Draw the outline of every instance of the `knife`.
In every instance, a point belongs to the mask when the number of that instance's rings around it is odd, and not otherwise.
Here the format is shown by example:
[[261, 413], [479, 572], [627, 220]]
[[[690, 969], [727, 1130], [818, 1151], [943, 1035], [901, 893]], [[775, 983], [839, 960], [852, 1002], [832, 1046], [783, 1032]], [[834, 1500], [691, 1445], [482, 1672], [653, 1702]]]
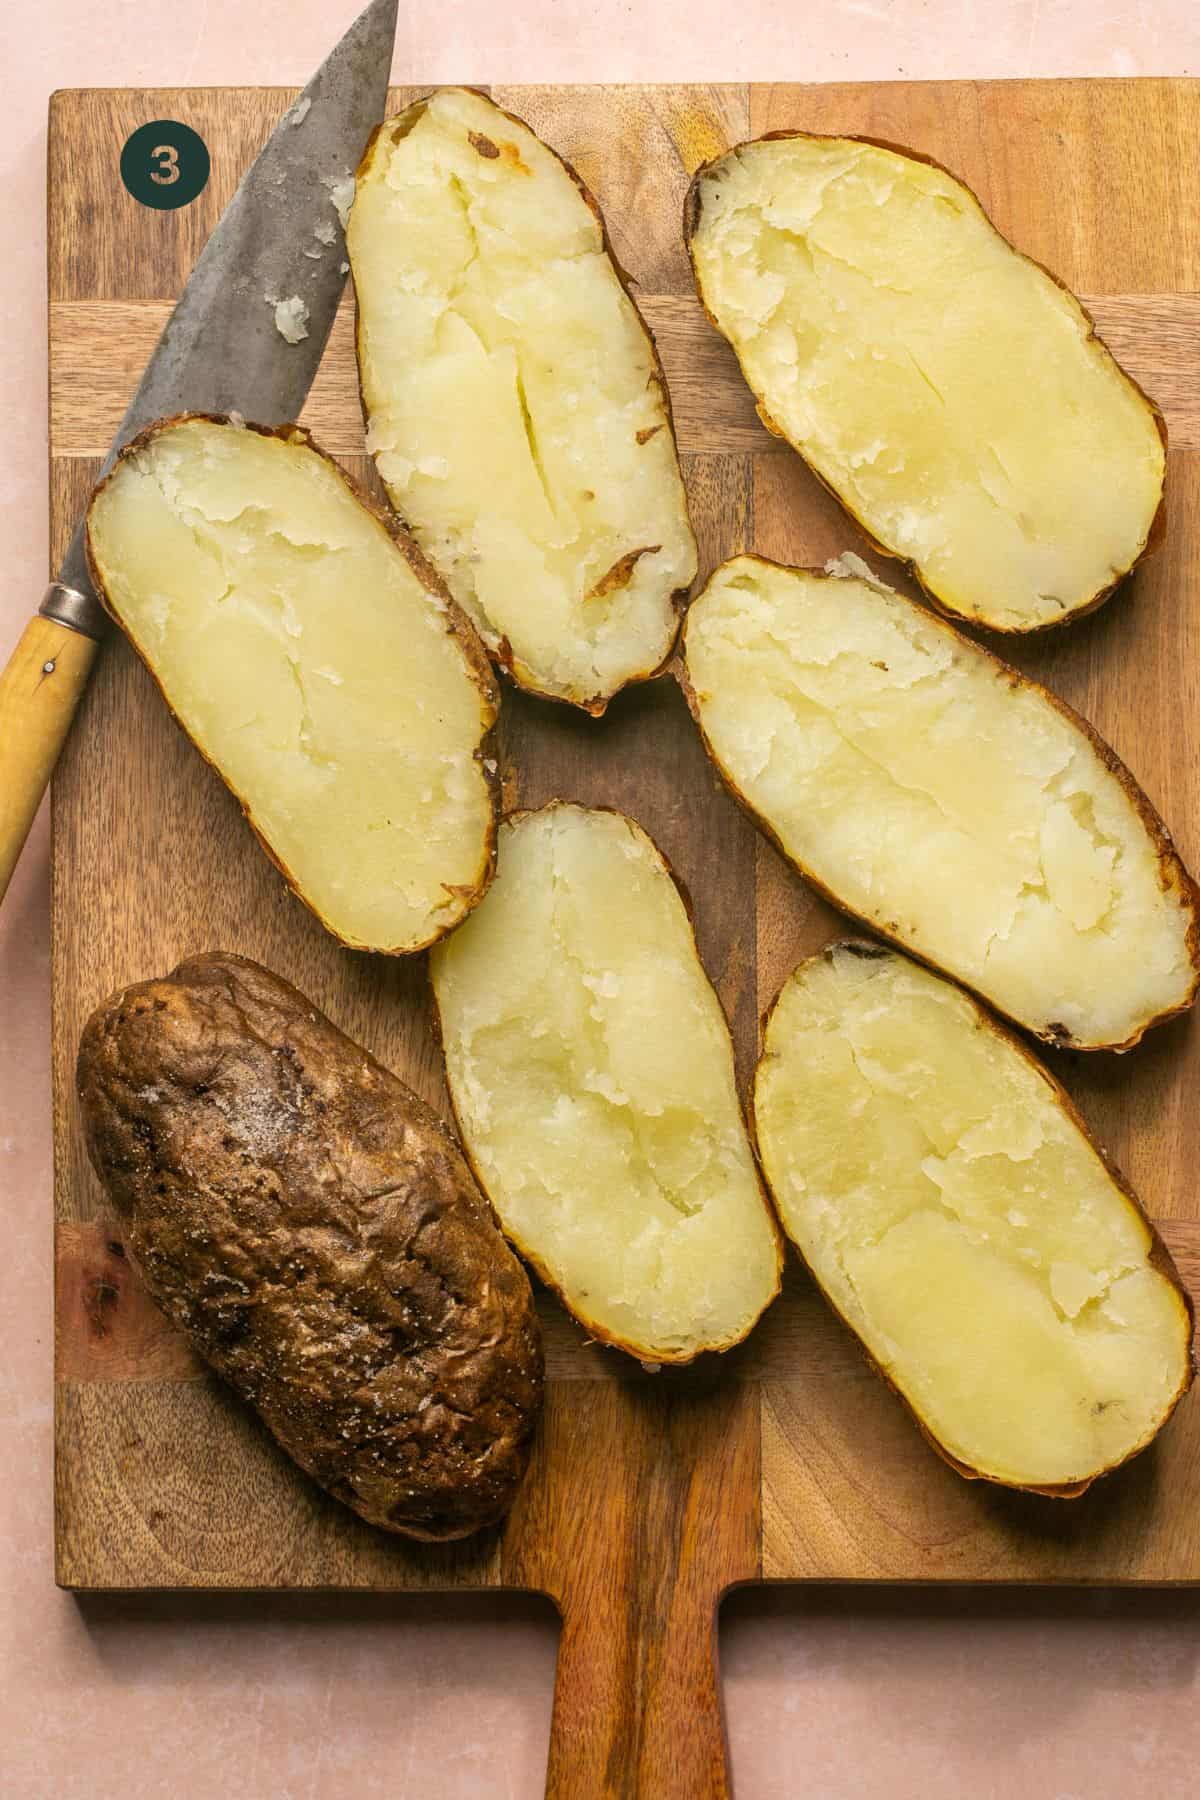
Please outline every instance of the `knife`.
[[[344, 286], [345, 241], [332, 190], [353, 174], [369, 134], [385, 113], [398, 0], [371, 0], [282, 119], [241, 183], [205, 246], [148, 363], [100, 472], [105, 475], [122, 447], [149, 422], [182, 411], [237, 412], [256, 423], [281, 423], [297, 418], [317, 370]], [[106, 631], [106, 618], [87, 573], [84, 518], [80, 519], [60, 569], [0, 678], [0, 899], [7, 887]], [[299, 296], [307, 307], [307, 336], [290, 343], [275, 325], [274, 300]]]

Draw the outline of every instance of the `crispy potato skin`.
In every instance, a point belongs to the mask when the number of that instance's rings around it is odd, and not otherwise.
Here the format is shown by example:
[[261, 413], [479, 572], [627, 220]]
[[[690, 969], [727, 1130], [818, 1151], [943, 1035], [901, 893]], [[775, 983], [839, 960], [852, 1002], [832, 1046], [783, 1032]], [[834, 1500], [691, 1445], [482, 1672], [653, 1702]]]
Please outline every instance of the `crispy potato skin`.
[[[750, 1117], [739, 1095], [738, 1107], [753, 1154], [760, 1196], [772, 1228], [776, 1251], [776, 1277], [774, 1289], [759, 1315], [741, 1333], [723, 1342], [697, 1351], [674, 1354], [618, 1336], [573, 1304], [537, 1252], [504, 1227], [500, 1227], [524, 1260], [533, 1268], [540, 1282], [557, 1297], [566, 1312], [584, 1326], [590, 1339], [650, 1363], [685, 1367], [702, 1355], [723, 1353], [745, 1340], [781, 1291], [784, 1260], [784, 1239], [764, 1176]], [[693, 902], [688, 889], [658, 845], [654, 846], [681, 899], [686, 913], [697, 963], [704, 970], [695, 933]], [[447, 1082], [451, 1111], [462, 1150], [482, 1193], [488, 1194], [484, 1178], [471, 1153], [469, 1137], [465, 1132], [454, 1101], [453, 1084]], [[505, 815], [504, 824], [514, 824], [534, 811], [551, 811], [576, 804], [558, 797], [547, 802], [542, 808], [520, 808]], [[444, 1045], [442, 1021], [434, 982], [429, 982], [434, 1028], [440, 1048]], [[628, 816], [615, 806], [597, 806], [588, 810], [607, 813], [630, 824]], [[723, 1015], [726, 1009], [713, 989]]]
[[128, 1249], [150, 1293], [211, 1366], [257, 1409], [282, 1446], [321, 1486], [374, 1525], [418, 1539], [457, 1539], [498, 1521], [509, 1509], [527, 1464], [543, 1391], [542, 1346], [528, 1278], [499, 1235], [447, 1128], [409, 1089], [344, 1036], [289, 984], [245, 958], [213, 952], [184, 962], [168, 977], [129, 987], [100, 1006], [82, 1034], [77, 1077], [89, 1155], [126, 1227]]
[[[1000, 1038], [1029, 1064], [1051, 1092], [1058, 1107], [1070, 1118], [1148, 1229], [1153, 1244], [1148, 1261], [1175, 1289], [1188, 1319], [1190, 1340], [1195, 1334], [1195, 1306], [1166, 1245], [1129, 1182], [1091, 1132], [1068, 1093], [1015, 1032], [985, 1010], [973, 996], [962, 990], [978, 1015], [980, 1028]], [[964, 1464], [941, 1444], [885, 1369], [877, 1361], [842, 1313], [797, 1244], [794, 1251], [870, 1367], [899, 1399], [929, 1445], [943, 1461], [967, 1480], [984, 1480], [994, 1485], [1057, 1499], [1076, 1499], [1085, 1493], [1094, 1481], [1124, 1465], [1147, 1446], [1141, 1443], [1119, 1462], [1076, 1483], [1040, 1486], [1009, 1483]], [[803, 959], [797, 968], [822, 960], [830, 960], [839, 951], [867, 960], [881, 960], [895, 954], [880, 943], [860, 938], [846, 938], [833, 941], [812, 957]], [[1185, 1374], [1157, 1430], [1164, 1427], [1193, 1382], [1196, 1371], [1194, 1344], [1190, 1342]], [[760, 1041], [765, 1041], [767, 1028], [784, 990], [792, 978], [790, 974], [761, 1018]], [[762, 1167], [753, 1107], [749, 1119], [755, 1151]], [[760, 1057], [759, 1069], [768, 1058]]]
[[[1162, 891], [1177, 889], [1187, 901], [1193, 916], [1186, 940], [1194, 977], [1187, 998], [1177, 1006], [1145, 1021], [1136, 1033], [1120, 1044], [1080, 1043], [1064, 1029], [1040, 1032], [1020, 1019], [1010, 1021], [1055, 1047], [1124, 1052], [1140, 1042], [1146, 1031], [1190, 1009], [1200, 993], [1200, 888], [1183, 864], [1163, 821], [1127, 766], [1087, 720], [1053, 692], [1020, 672], [971, 638], [971, 648], [990, 661], [1014, 689], [1032, 689], [1080, 731], [1131, 800], [1155, 847]], [[909, 956], [951, 980], [944, 969], [910, 943], [888, 931], [879, 921], [864, 919], [790, 854], [776, 833], [726, 773], [704, 729], [699, 702], [689, 677], [686, 659], [687, 621], [673, 669], [707, 752], [728, 791], [785, 859], [822, 898]], [[790, 566], [751, 553], [737, 560], [750, 560], [767, 567], [786, 568]], [[930, 622], [955, 638], [963, 634], [940, 616]], [[919, 616], [923, 609], [898, 594]], [[823, 571], [809, 568], [800, 572], [819, 576]]]
[[[243, 420], [240, 427], [261, 436], [301, 445], [323, 458], [362, 507], [381, 524], [425, 590], [445, 607], [449, 631], [459, 644], [490, 722], [475, 756], [482, 767], [491, 802], [491, 820], [478, 873], [467, 891], [458, 895], [465, 905], [444, 929], [449, 931], [482, 899], [494, 875], [501, 792], [495, 749], [495, 728], [499, 712], [499, 694], [487, 653], [474, 627], [400, 521], [352, 477], [299, 424], [285, 423], [271, 428]], [[153, 422], [123, 447], [107, 476], [95, 487], [88, 509], [112, 479], [123, 461], [145, 448], [159, 434], [194, 419], [227, 426], [236, 423], [229, 415], [186, 412]], [[314, 912], [329, 933], [352, 950], [365, 947], [345, 939], [313, 905], [291, 871], [261, 833], [245, 797], [230, 787], [254, 836], [293, 894]], [[174, 721], [200, 755], [229, 786], [223, 770], [191, 734], [169, 701], [156, 671], [133, 637], [126, 638], [158, 689]], [[88, 567], [95, 591], [110, 618], [124, 631], [124, 622], [108, 591], [91, 543], [90, 528], [85, 539]], [[420, 952], [446, 933], [441, 930], [421, 942], [393, 947], [372, 947], [377, 954], [408, 955]]]
[[[975, 624], [997, 634], [1023, 636], [1060, 630], [1100, 607], [1126, 579], [1162, 542], [1166, 533], [1167, 473], [1165, 462], [1163, 492], [1141, 548], [1129, 565], [1087, 602], [1059, 618], [1025, 629], [973, 618], [946, 606], [925, 582], [916, 563], [880, 542], [834, 487], [817, 470], [771, 416], [750, 383], [735, 346], [730, 345], [755, 400], [757, 413], [768, 432], [788, 443], [812, 475], [846, 513], [876, 553], [900, 564], [940, 614], [958, 623]], [[1095, 327], [1095, 321], [1074, 292], [1053, 270], [1026, 254], [1000, 232], [975, 193], [962, 178], [931, 155], [880, 137], [846, 133], [844, 139], [880, 148], [941, 171], [972, 195], [997, 236], [1019, 257], [1040, 270], [1075, 302], [1087, 323], [1089, 341], [1096, 341], [1150, 409], [1165, 455], [1169, 448], [1167, 423], [1157, 403], [1115, 357]], [[696, 263], [693, 242], [702, 214], [701, 187], [706, 174], [749, 144], [799, 138], [823, 138], [834, 134], [782, 129], [736, 145], [697, 168], [684, 197], [683, 234], [700, 303], [714, 329], [725, 335], [705, 299]]]
[[[601, 233], [603, 248], [647, 342], [652, 366], [652, 377], [658, 388], [671, 438], [676, 438], [671, 397], [653, 331], [641, 313], [633, 291], [632, 278], [617, 259], [601, 206], [574, 167], [547, 140], [538, 138], [565, 171], [596, 220]], [[598, 694], [580, 702], [539, 686], [533, 672], [515, 660], [504, 641], [494, 663], [505, 679], [543, 699], [583, 711], [595, 718], [603, 716], [614, 694]], [[385, 134], [397, 142], [409, 134], [427, 107], [432, 91], [411, 104], [405, 111], [378, 124], [371, 133], [355, 172], [356, 182], [364, 179], [371, 169], [377, 144]], [[658, 678], [668, 670], [676, 653], [678, 630], [684, 615], [693, 583], [674, 592], [670, 600], [677, 616], [676, 635], [663, 657], [654, 665], [627, 678], [622, 686], [632, 686]], [[355, 341], [357, 386], [364, 427], [369, 429], [370, 419], [362, 383], [363, 354], [362, 317], [355, 289]], [[530, 124], [506, 109], [497, 107], [502, 117], [532, 132]], [[497, 103], [481, 88], [463, 83], [465, 91], [477, 94], [495, 107]], [[401, 523], [404, 536], [416, 547], [406, 520]], [[481, 653], [488, 655], [480, 641]]]

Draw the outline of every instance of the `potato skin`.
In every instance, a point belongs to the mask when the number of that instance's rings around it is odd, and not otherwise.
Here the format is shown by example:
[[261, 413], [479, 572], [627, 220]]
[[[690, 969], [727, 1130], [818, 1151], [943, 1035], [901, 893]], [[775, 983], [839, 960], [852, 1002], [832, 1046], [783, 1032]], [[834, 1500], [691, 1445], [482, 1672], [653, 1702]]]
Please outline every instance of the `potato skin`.
[[[1047, 275], [1077, 305], [1088, 326], [1088, 339], [1099, 343], [1112, 362], [1150, 408], [1165, 456], [1169, 449], [1167, 424], [1160, 408], [1110, 350], [1097, 331], [1094, 320], [1072, 289], [1052, 270], [1024, 252], [1001, 233], [977, 195], [959, 175], [931, 155], [884, 138], [852, 133], [814, 133], [796, 129], [779, 129], [739, 143], [698, 167], [685, 194], [683, 209], [683, 235], [700, 303], [713, 329], [725, 336], [705, 299], [692, 245], [702, 214], [701, 185], [710, 169], [753, 143], [834, 136], [883, 149], [939, 170], [972, 195], [995, 234], [1019, 257]], [[1085, 603], [1038, 627], [1007, 626], [969, 616], [946, 605], [925, 582], [916, 563], [880, 542], [834, 487], [816, 469], [769, 414], [746, 375], [735, 346], [730, 344], [755, 401], [756, 410], [765, 428], [792, 448], [812, 475], [854, 523], [875, 553], [900, 563], [938, 613], [950, 620], [1006, 635], [1024, 636], [1057, 631], [1097, 609], [1165, 538], [1168, 470], [1164, 459], [1163, 491], [1143, 544], [1131, 563]]]
[[[194, 419], [222, 425], [240, 424], [240, 428], [308, 448], [329, 464], [362, 507], [382, 525], [422, 586], [445, 607], [449, 633], [456, 638], [487, 711], [490, 724], [475, 754], [482, 768], [491, 803], [491, 819], [478, 874], [469, 891], [455, 891], [464, 908], [446, 927], [418, 944], [371, 947], [376, 954], [411, 955], [425, 949], [461, 921], [485, 894], [494, 874], [501, 791], [495, 747], [495, 727], [499, 712], [499, 692], [487, 654], [476, 630], [402, 523], [362, 486], [299, 424], [285, 423], [272, 427], [234, 419], [228, 414], [186, 412], [152, 422], [123, 447], [107, 475], [97, 484], [89, 501], [89, 521], [93, 502], [114, 477], [121, 463], [146, 447], [158, 434]], [[171, 704], [154, 667], [131, 636], [109, 594], [88, 531], [84, 534], [88, 569], [97, 597], [147, 670], [177, 726], [199, 754], [230, 788], [257, 842], [293, 894], [311, 910], [330, 934], [353, 950], [365, 947], [343, 938], [310, 901], [299, 882], [260, 831], [246, 798], [231, 786], [221, 768], [188, 729]]]
[[152, 1296], [213, 1368], [256, 1408], [283, 1447], [319, 1484], [373, 1525], [424, 1540], [459, 1539], [504, 1517], [525, 1471], [544, 1386], [542, 1346], [528, 1278], [498, 1233], [447, 1128], [412, 1092], [341, 1033], [289, 984], [247, 959], [218, 952], [191, 958], [167, 977], [127, 987], [94, 1012], [80, 1042], [77, 1081], [90, 1157], [125, 1225], [127, 1248]]
[[[633, 279], [617, 259], [601, 205], [572, 164], [517, 114], [499, 106], [483, 88], [462, 83], [464, 90], [488, 100], [505, 119], [533, 133], [561, 166], [597, 222], [603, 248], [645, 338], [651, 361], [651, 378], [658, 390], [668, 430], [678, 449], [671, 396], [653, 330], [639, 308], [633, 289]], [[539, 687], [533, 674], [517, 664], [505, 639], [496, 655], [495, 666], [506, 680], [548, 702], [580, 709], [595, 719], [603, 716], [615, 694], [605, 693], [578, 700]], [[379, 123], [371, 132], [355, 172], [357, 182], [369, 174], [380, 139], [387, 137], [397, 141], [408, 135], [421, 117], [436, 90], [431, 90], [399, 113]], [[657, 679], [669, 669], [676, 654], [678, 634], [695, 577], [692, 582], [670, 595], [677, 622], [675, 635], [663, 656], [654, 665], [627, 677], [621, 689]], [[355, 294], [355, 343], [357, 384], [364, 427], [370, 431], [370, 417], [362, 382], [364, 356], [361, 311]], [[406, 520], [401, 522], [402, 534], [416, 547]]]
[[[1165, 824], [1127, 766], [1088, 721], [1059, 696], [1010, 665], [974, 639], [966, 639], [971, 649], [992, 662], [1012, 688], [1031, 688], [1081, 732], [1107, 770], [1116, 778], [1135, 808], [1155, 848], [1160, 886], [1165, 891], [1175, 888], [1186, 898], [1193, 917], [1186, 939], [1194, 977], [1187, 997], [1177, 1006], [1143, 1021], [1139, 1030], [1119, 1045], [1076, 1041], [1065, 1026], [1040, 1033], [1020, 1020], [1011, 1021], [1058, 1048], [1125, 1052], [1140, 1042], [1146, 1031], [1192, 1008], [1200, 994], [1200, 888], [1183, 864]], [[687, 668], [687, 620], [673, 669], [707, 753], [727, 790], [782, 856], [820, 896], [842, 912], [947, 980], [957, 980], [914, 945], [888, 930], [880, 921], [862, 918], [791, 855], [778, 836], [726, 772], [704, 728], [700, 705]], [[752, 553], [732, 560], [749, 560], [766, 567], [786, 568], [790, 566]], [[948, 617], [934, 617], [935, 626], [955, 637], [963, 635]], [[928, 617], [920, 606], [897, 594], [919, 616]], [[816, 576], [825, 572], [811, 567], [800, 572]], [[995, 1002], [985, 995], [987, 1005], [995, 1008]]]
[[[1156, 1432], [1161, 1431], [1192, 1385], [1196, 1371], [1194, 1339], [1196, 1316], [1193, 1300], [1183, 1282], [1169, 1250], [1130, 1183], [1092, 1133], [1066, 1089], [1032, 1052], [1015, 1031], [995, 1017], [969, 992], [961, 990], [978, 1015], [979, 1029], [1000, 1038], [1029, 1064], [1051, 1091], [1055, 1101], [1100, 1159], [1111, 1178], [1149, 1230], [1152, 1246], [1148, 1261], [1176, 1290], [1189, 1324], [1189, 1349], [1184, 1376]], [[878, 1362], [841, 1311], [794, 1240], [788, 1240], [822, 1296], [848, 1332], [867, 1364], [904, 1406], [928, 1444], [944, 1462], [966, 1480], [979, 1480], [1048, 1498], [1071, 1499], [1081, 1497], [1096, 1480], [1129, 1462], [1147, 1446], [1139, 1444], [1118, 1462], [1077, 1482], [1039, 1486], [1006, 1482], [962, 1462], [944, 1447], [894, 1380]], [[905, 957], [881, 943], [860, 937], [834, 940], [796, 967], [832, 958], [838, 951], [868, 961]], [[760, 1020], [760, 1043], [764, 1043], [771, 1018], [795, 971], [791, 971]], [[758, 1140], [756, 1111], [753, 1105], [749, 1108], [750, 1131], [760, 1169], [764, 1164]], [[755, 1071], [755, 1081], [768, 1056], [764, 1050]], [[938, 970], [937, 974], [951, 985], [959, 986]]]

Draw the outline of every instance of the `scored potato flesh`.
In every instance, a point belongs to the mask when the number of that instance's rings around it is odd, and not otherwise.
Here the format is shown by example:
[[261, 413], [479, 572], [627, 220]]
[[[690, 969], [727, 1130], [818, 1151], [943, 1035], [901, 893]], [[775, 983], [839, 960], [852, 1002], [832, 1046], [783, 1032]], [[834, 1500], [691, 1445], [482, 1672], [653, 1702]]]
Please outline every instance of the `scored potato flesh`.
[[912, 562], [930, 593], [947, 609], [1003, 630], [1027, 630], [1057, 624], [1107, 591], [1143, 553], [1162, 495], [1166, 458], [1154, 410], [1097, 339], [1076, 299], [999, 236], [971, 192], [944, 171], [920, 160], [857, 140], [797, 135], [742, 145], [705, 170], [698, 180], [691, 250], [701, 297], [737, 353], [748, 381], [772, 421], [883, 547]]
[[360, 502], [335, 466], [299, 434], [290, 440], [196, 417], [158, 430], [121, 460], [90, 506], [89, 547], [109, 605], [153, 672], [176, 716], [246, 806], [252, 823], [308, 904], [347, 944], [384, 950], [414, 949], [455, 924], [485, 884], [490, 866], [495, 807], [479, 748], [496, 715], [483, 652], [460, 614], [452, 631], [450, 600], [426, 587], [378, 517]]
[[1124, 1460], [1153, 1437], [1190, 1379], [1188, 1310], [1172, 1276], [1151, 1265], [1152, 1233], [1042, 1070], [961, 991], [901, 956], [872, 946], [840, 945], [800, 966], [784, 987], [767, 1027], [753, 1100], [760, 1156], [782, 1220], [826, 1294], [940, 1446], [969, 1470], [1017, 1486], [1054, 1487], [1080, 1483]]
[[771, 830], [788, 856], [845, 908], [976, 989], [1010, 1017], [1050, 1040], [1090, 1047], [1127, 1045], [1159, 1017], [1191, 1002], [1196, 984], [1194, 890], [1176, 858], [1157, 840], [1129, 791], [1080, 724], [1049, 696], [924, 610], [879, 585], [851, 576], [788, 569], [743, 556], [720, 567], [690, 610], [684, 647], [693, 706], [711, 752], [732, 786]]
[[444, 89], [381, 128], [361, 167], [346, 239], [357, 292], [359, 364], [369, 443], [390, 497], [493, 650], [508, 659], [519, 683], [596, 710], [625, 682], [656, 670], [671, 649], [678, 623], [673, 597], [689, 587], [697, 563], [666, 399], [652, 345], [606, 251], [602, 226], [566, 168], [529, 129], [470, 91]]
[[700, 964], [685, 907], [656, 848], [640, 828], [621, 816], [559, 804], [502, 827], [499, 877], [478, 912], [431, 959], [451, 1094], [469, 1156], [507, 1234], [595, 1333], [648, 1359], [687, 1360], [701, 1350], [723, 1348], [744, 1336], [778, 1289], [779, 1243], [756, 1172], [736, 1093], [731, 1041], [721, 1008]]

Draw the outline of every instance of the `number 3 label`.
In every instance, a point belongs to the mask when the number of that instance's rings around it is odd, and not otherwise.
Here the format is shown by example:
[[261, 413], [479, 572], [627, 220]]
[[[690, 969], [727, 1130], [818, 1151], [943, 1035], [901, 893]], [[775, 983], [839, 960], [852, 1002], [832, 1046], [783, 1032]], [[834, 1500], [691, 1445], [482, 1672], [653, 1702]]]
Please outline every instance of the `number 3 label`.
[[174, 145], [155, 146], [151, 153], [152, 157], [159, 160], [159, 168], [151, 172], [150, 179], [156, 183], [163, 185], [173, 184], [180, 179], [179, 152]]
[[203, 191], [210, 173], [210, 157], [204, 141], [193, 128], [175, 120], [155, 120], [139, 126], [127, 139], [120, 154], [120, 175], [126, 190], [141, 205], [157, 211], [173, 210], [187, 205]]

